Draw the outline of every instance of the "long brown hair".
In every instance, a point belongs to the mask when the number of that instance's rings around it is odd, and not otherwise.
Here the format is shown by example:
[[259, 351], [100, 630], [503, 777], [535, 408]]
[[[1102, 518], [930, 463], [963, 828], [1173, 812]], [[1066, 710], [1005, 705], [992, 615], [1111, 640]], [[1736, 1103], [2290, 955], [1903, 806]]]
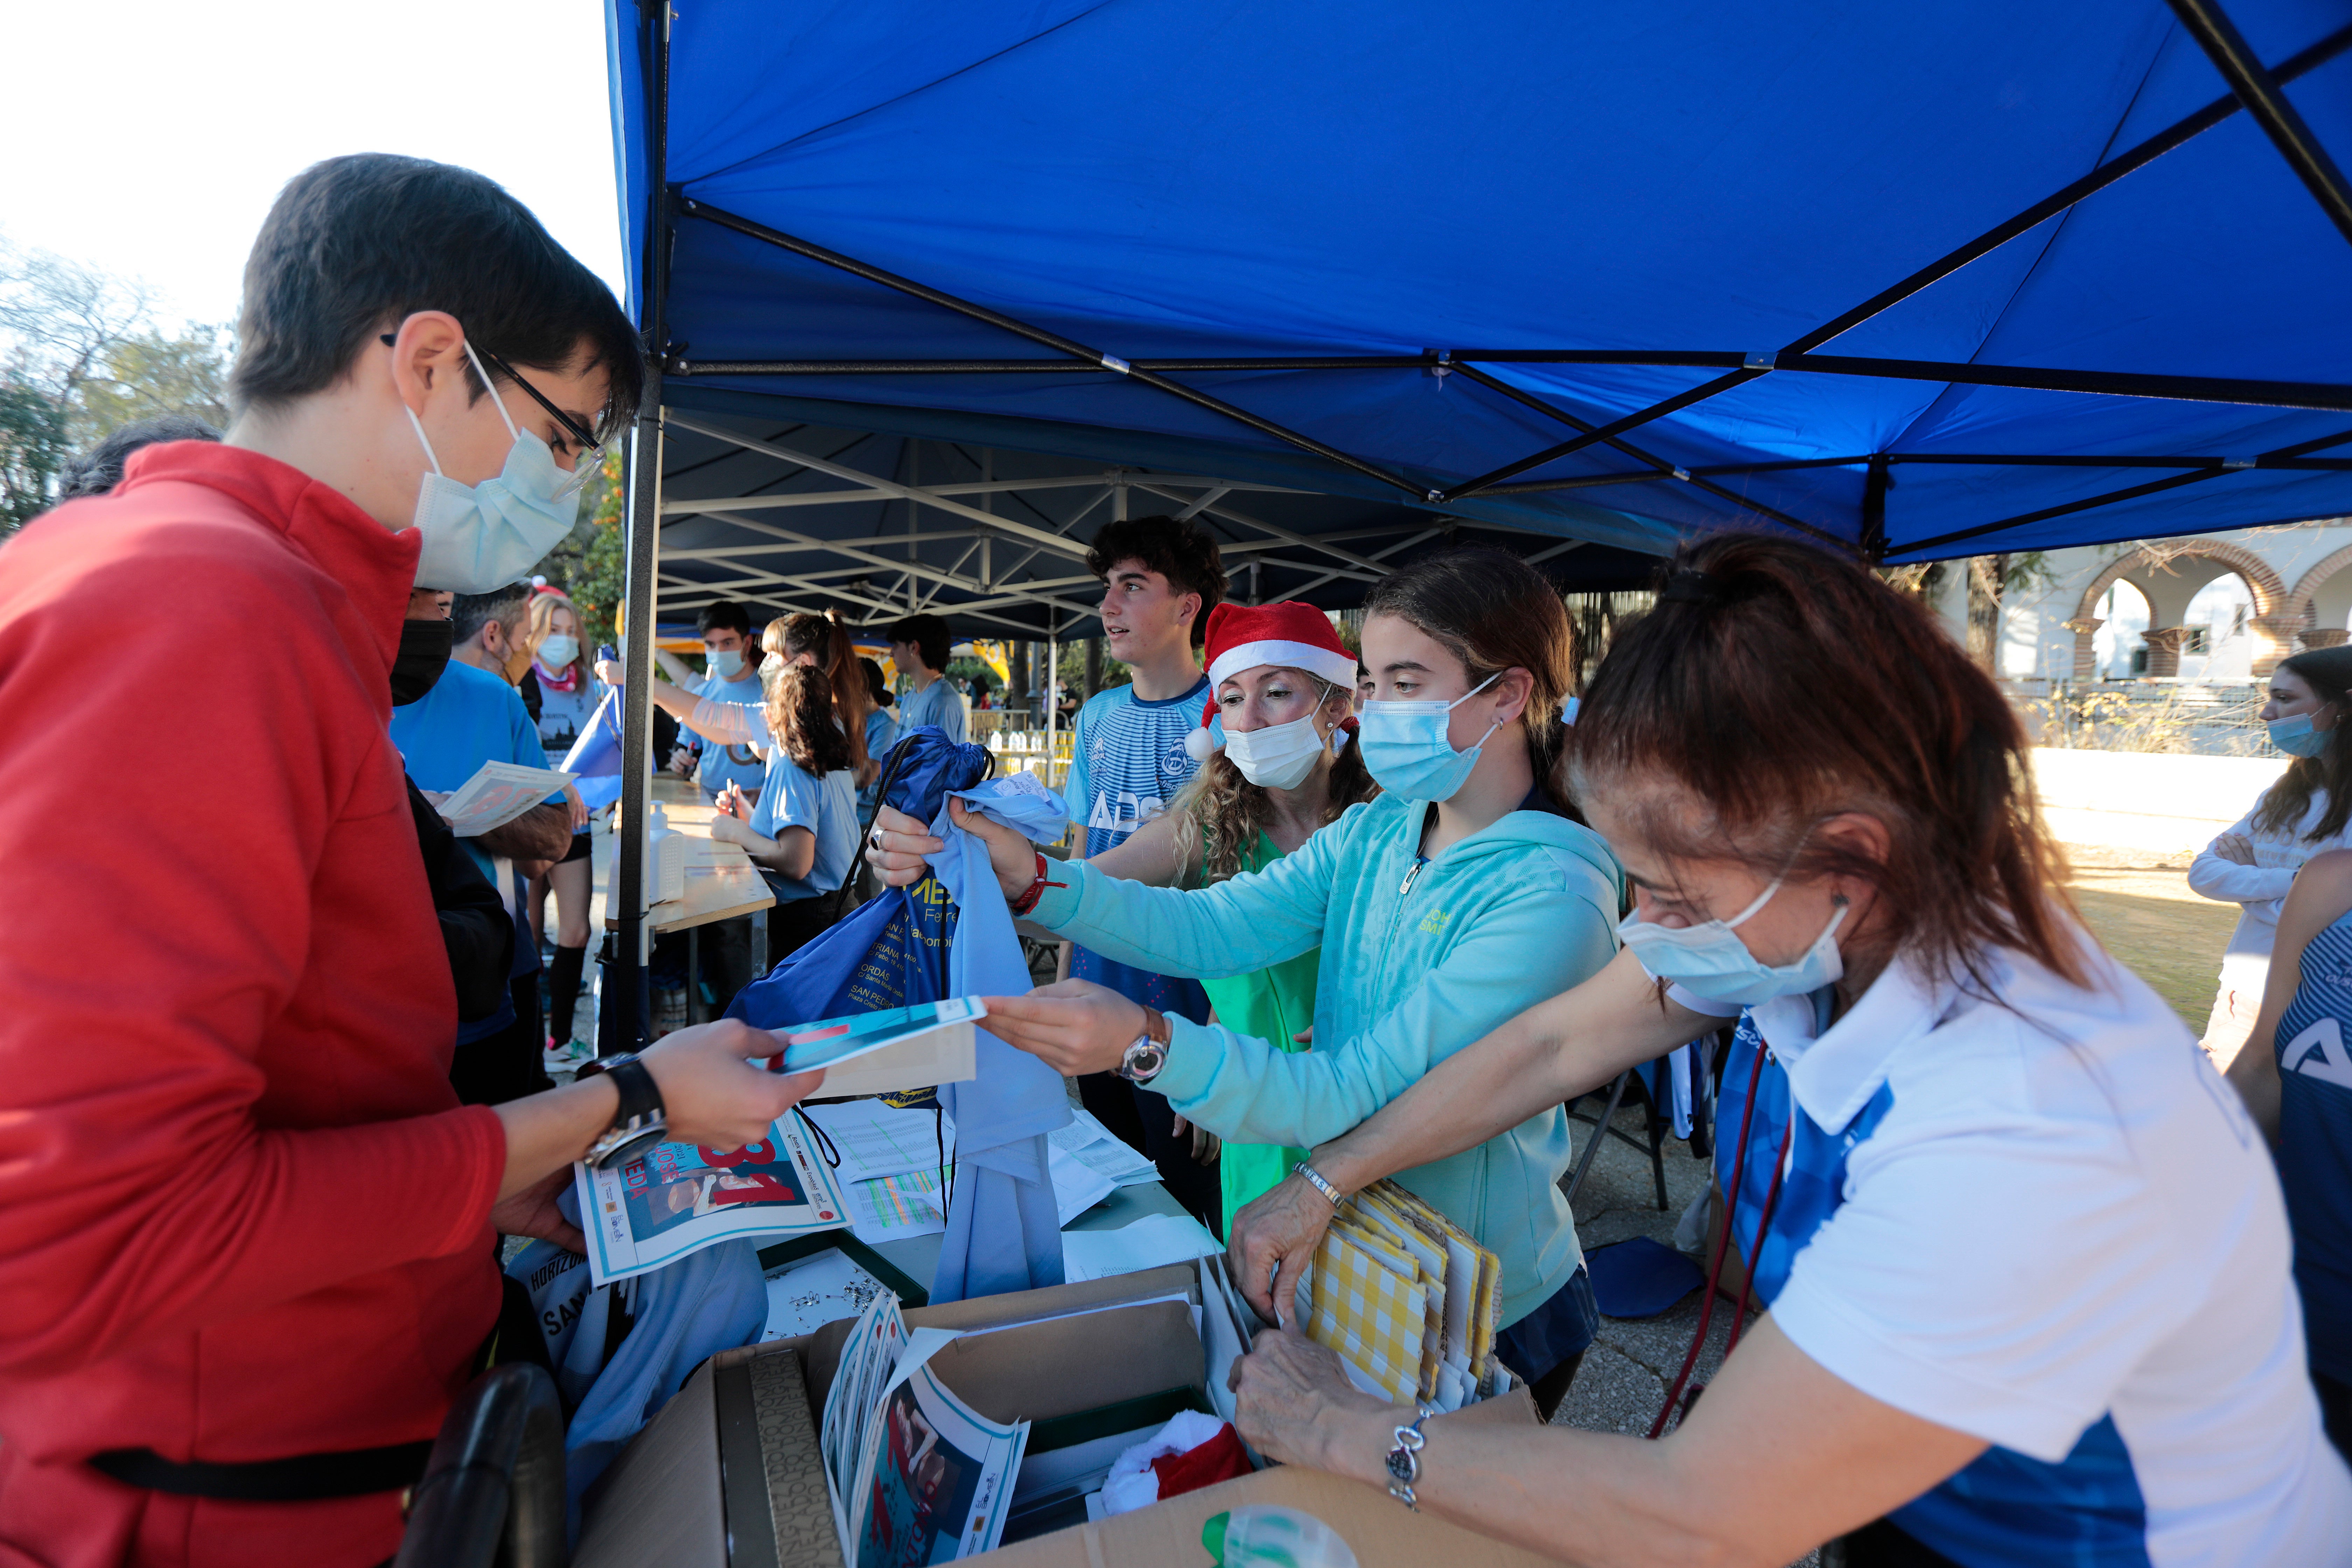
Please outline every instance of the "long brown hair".
[[1438, 642], [1466, 666], [1472, 689], [1497, 673], [1515, 667], [1528, 670], [1532, 691], [1520, 719], [1535, 780], [1561, 811], [1581, 823], [1571, 792], [1559, 769], [1562, 749], [1561, 701], [1570, 689], [1570, 627], [1559, 594], [1526, 562], [1495, 547], [1468, 546], [1431, 556], [1379, 581], [1365, 596], [1364, 615], [1395, 615]]
[[[1274, 821], [1270, 792], [1250, 782], [1222, 750], [1211, 757], [1168, 806], [1178, 816], [1173, 842], [1179, 886], [1208, 885], [1239, 874], [1243, 859]], [[1327, 774], [1328, 793], [1317, 826], [1329, 826], [1353, 804], [1371, 799], [1380, 793], [1351, 736], [1332, 760]], [[1301, 679], [1325, 690], [1315, 710], [1318, 712], [1332, 689], [1311, 672], [1298, 671]]]
[[2324, 788], [2327, 795], [2327, 808], [2305, 840], [2315, 843], [2337, 837], [2352, 816], [2352, 646], [2306, 650], [2280, 661], [2276, 668], [2290, 670], [2312, 687], [2323, 702], [2337, 704], [2338, 715], [2329, 744], [2318, 758], [2295, 758], [2261, 798], [2254, 815], [2254, 826], [2263, 834], [2281, 835], [2293, 831], [2308, 810], [2315, 792]]
[[861, 785], [869, 782], [870, 763], [865, 743], [865, 719], [871, 707], [870, 697], [848, 631], [836, 616], [798, 613], [770, 621], [762, 635], [762, 649], [787, 660], [811, 654], [831, 689], [839, 722], [848, 741], [852, 767]]
[[[1684, 548], [1666, 566], [1655, 607], [1621, 632], [1593, 679], [1570, 735], [1571, 770], [1583, 798], [1622, 800], [1655, 846], [1672, 858], [1741, 860], [1771, 875], [1853, 877], [1875, 888], [1892, 920], [1891, 944], [1917, 952], [1934, 973], [1992, 991], [1981, 956], [1988, 946], [2015, 949], [2077, 984], [2085, 981], [2084, 952], [2069, 922], [2063, 856], [2045, 830], [2032, 793], [2024, 733], [2003, 694], [1919, 605], [1851, 560], [1784, 538], [1731, 534]], [[1849, 810], [1876, 817], [1890, 837], [1885, 860], [1876, 861], [1811, 833], [1822, 818]], [[1678, 781], [1703, 807], [1698, 823], [1683, 826], [1669, 811], [1678, 792], [1643, 787], [1643, 774]]]
[[765, 679], [766, 715], [774, 742], [798, 767], [818, 776], [852, 767], [848, 740], [835, 721], [832, 688], [822, 671], [806, 666], [788, 666]]

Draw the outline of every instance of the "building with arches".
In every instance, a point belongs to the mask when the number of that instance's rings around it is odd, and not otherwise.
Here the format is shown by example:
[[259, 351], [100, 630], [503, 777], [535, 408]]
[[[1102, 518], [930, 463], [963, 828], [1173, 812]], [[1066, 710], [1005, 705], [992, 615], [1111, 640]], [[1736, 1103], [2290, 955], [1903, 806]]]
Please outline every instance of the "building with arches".
[[[2172, 678], [2250, 681], [2266, 676], [2279, 659], [2305, 647], [2342, 644], [2352, 629], [2352, 517], [2294, 525], [2066, 549], [2046, 553], [2041, 574], [2004, 595], [1995, 673], [2011, 679], [2067, 680], [2075, 683]], [[1958, 635], [1964, 634], [1967, 610], [1966, 573], [1952, 569], [1936, 589], [1937, 608]]]

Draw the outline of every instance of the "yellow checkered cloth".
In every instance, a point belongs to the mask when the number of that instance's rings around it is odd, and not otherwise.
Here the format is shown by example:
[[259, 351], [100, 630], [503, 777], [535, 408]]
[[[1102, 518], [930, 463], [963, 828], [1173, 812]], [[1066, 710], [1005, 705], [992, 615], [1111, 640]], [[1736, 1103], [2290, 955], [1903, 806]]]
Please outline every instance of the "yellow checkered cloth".
[[1429, 1305], [1429, 1285], [1417, 1276], [1403, 1276], [1353, 1228], [1334, 1225], [1317, 1250], [1309, 1289], [1308, 1337], [1345, 1356], [1398, 1402], [1412, 1401], [1420, 1391]]

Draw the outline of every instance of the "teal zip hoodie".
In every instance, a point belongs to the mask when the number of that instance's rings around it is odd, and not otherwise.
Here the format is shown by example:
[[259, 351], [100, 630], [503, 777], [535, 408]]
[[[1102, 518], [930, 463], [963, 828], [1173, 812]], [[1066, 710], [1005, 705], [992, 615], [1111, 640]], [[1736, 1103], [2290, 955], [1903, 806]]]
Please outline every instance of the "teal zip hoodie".
[[[1202, 979], [1249, 973], [1321, 945], [1312, 1049], [1294, 1055], [1226, 1027], [1173, 1018], [1170, 1059], [1151, 1086], [1191, 1121], [1235, 1142], [1313, 1147], [1359, 1125], [1442, 1061], [1532, 1005], [1582, 983], [1612, 959], [1623, 887], [1622, 868], [1600, 837], [1559, 816], [1517, 810], [1424, 862], [1417, 856], [1428, 804], [1385, 795], [1356, 806], [1268, 868], [1199, 890], [1156, 889], [1103, 875], [1080, 861], [1047, 888], [1029, 918], [1109, 958], [1160, 973]], [[1557, 1184], [1571, 1151], [1564, 1108], [1554, 1108], [1477, 1147], [1395, 1176], [1496, 1253], [1503, 1266], [1502, 1325], [1525, 1317], [1564, 1285], [1582, 1260], [1570, 1210]]]

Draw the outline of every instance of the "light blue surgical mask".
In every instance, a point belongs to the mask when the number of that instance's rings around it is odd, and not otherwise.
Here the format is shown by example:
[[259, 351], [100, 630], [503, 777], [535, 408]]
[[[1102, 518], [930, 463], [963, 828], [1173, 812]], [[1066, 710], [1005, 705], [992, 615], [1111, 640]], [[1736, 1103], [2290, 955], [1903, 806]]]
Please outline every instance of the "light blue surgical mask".
[[578, 655], [579, 646], [576, 638], [566, 634], [550, 634], [542, 640], [537, 657], [543, 666], [552, 670], [560, 671], [572, 663]]
[[[467, 594], [488, 593], [520, 579], [573, 529], [587, 472], [563, 470], [544, 440], [516, 426], [494, 386], [491, 395], [513, 440], [500, 475], [469, 486], [445, 475], [415, 410], [403, 406], [432, 467], [422, 481], [415, 516], [415, 526], [425, 537], [414, 582], [420, 586]], [[469, 342], [466, 351], [486, 386], [492, 384]]]
[[739, 679], [745, 665], [743, 656], [740, 650], [707, 650], [707, 661], [710, 671], [722, 680], [730, 682]]
[[1843, 962], [1833, 937], [1850, 910], [1843, 898], [1827, 926], [1796, 963], [1776, 966], [1760, 962], [1736, 935], [1736, 929], [1757, 914], [1781, 888], [1784, 879], [1776, 879], [1749, 906], [1730, 921], [1711, 921], [1684, 927], [1666, 927], [1630, 916], [1617, 928], [1621, 939], [1654, 979], [1679, 986], [1706, 1000], [1727, 1005], [1753, 1005], [1779, 996], [1811, 993], [1843, 977]]
[[1499, 679], [1500, 670], [1455, 700], [1365, 700], [1360, 707], [1359, 742], [1367, 768], [1384, 791], [1409, 800], [1443, 802], [1461, 790], [1475, 768], [1485, 741], [1501, 726], [1499, 718], [1471, 747], [1456, 752], [1449, 739], [1450, 711]]
[[2267, 727], [2271, 742], [2280, 751], [2298, 758], [2315, 758], [2323, 754], [2334, 737], [2334, 731], [2314, 730], [2309, 714], [2300, 714], [2269, 723]]

